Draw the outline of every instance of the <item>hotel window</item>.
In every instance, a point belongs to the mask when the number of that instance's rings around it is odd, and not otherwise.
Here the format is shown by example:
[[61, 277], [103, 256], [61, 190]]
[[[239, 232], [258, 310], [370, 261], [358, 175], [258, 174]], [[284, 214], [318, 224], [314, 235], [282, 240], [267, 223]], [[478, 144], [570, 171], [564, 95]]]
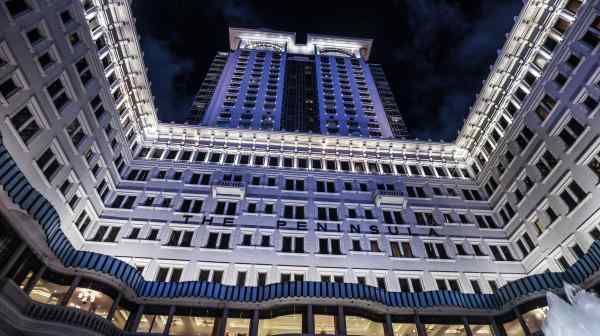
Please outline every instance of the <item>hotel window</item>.
[[503, 220], [505, 225], [509, 223], [515, 215], [516, 213], [513, 208], [510, 204], [509, 202], [505, 202], [504, 207], [500, 209], [500, 216], [501, 216]]
[[173, 230], [166, 245], [167, 246], [191, 247], [191, 244], [193, 236], [193, 231], [189, 231]]
[[84, 235], [87, 228], [91, 222], [91, 218], [90, 218], [85, 210], [83, 210], [74, 223], [75, 225], [78, 229], [82, 236]]
[[6, 0], [4, 3], [10, 15], [14, 18], [18, 16], [22, 15], [32, 10], [32, 8], [29, 2], [29, 0]]
[[567, 206], [569, 208], [569, 212], [576, 208], [578, 204], [582, 202], [588, 194], [574, 181], [571, 181], [568, 185], [559, 195], [560, 197]]
[[84, 87], [90, 82], [93, 78], [87, 59], [84, 57], [75, 63], [75, 67], [79, 76], [80, 80]]
[[341, 244], [339, 239], [329, 238], [319, 238], [318, 244], [319, 248], [318, 253], [321, 254], [325, 254], [340, 255], [342, 254], [341, 249]]
[[537, 162], [535, 165], [536, 167], [540, 173], [542, 178], [544, 178], [549, 175], [551, 171], [555, 168], [558, 163], [558, 161], [550, 151], [546, 150], [541, 157]]
[[285, 236], [283, 237], [282, 238], [282, 245], [281, 252], [292, 253], [305, 253], [304, 248], [304, 237], [295, 237]]
[[48, 181], [51, 181], [57, 172], [59, 170], [63, 167], [54, 153], [51, 148], [48, 148], [36, 160], [36, 163]]
[[470, 280], [471, 287], [473, 288], [473, 292], [477, 294], [482, 294], [482, 291], [478, 280]]
[[405, 224], [405, 222], [402, 215], [402, 212], [398, 210], [382, 210], [382, 214], [384, 219], [384, 223], [387, 224]]
[[49, 50], [37, 57], [37, 61], [41, 69], [45, 71], [47, 70], [55, 64], [56, 64], [56, 58], [55, 58], [50, 50]]
[[75, 118], [66, 128], [67, 133], [71, 139], [73, 144], [77, 149], [85, 137], [86, 135], [82, 126], [79, 120], [80, 119]]
[[478, 190], [470, 189], [464, 189], [462, 190], [464, 198], [467, 200], [472, 200], [481, 201], [482, 199], [482, 198]]
[[531, 251], [536, 247], [532, 240], [527, 232], [526, 231], [516, 243], [524, 258], [528, 256]]
[[154, 241], [158, 240], [159, 229], [154, 228], [150, 230], [146, 238], [146, 240], [149, 240]]
[[225, 215], [232, 216], [236, 215], [237, 207], [237, 202], [228, 202], [218, 201], [215, 208], [214, 213], [214, 214], [221, 215]]
[[475, 218], [477, 223], [480, 228], [497, 228], [497, 226], [493, 218], [489, 215], [475, 215]]
[[465, 249], [463, 244], [461, 243], [455, 243], [456, 253], [457, 255], [462, 256], [467, 256], [468, 254]]
[[316, 181], [316, 191], [319, 192], [335, 193], [336, 192], [335, 183], [334, 181]]
[[230, 233], [210, 232], [207, 239], [206, 248], [217, 249], [229, 249]]
[[10, 121], [12, 125], [19, 135], [24, 143], [28, 144], [30, 140], [34, 138], [39, 133], [41, 129], [36, 118], [29, 108], [30, 107], [25, 106], [14, 115], [10, 117]]
[[61, 112], [66, 105], [70, 102], [70, 99], [65, 86], [60, 77], [51, 83], [46, 89], [46, 90], [52, 101], [54, 106], [58, 112]]
[[584, 126], [579, 123], [575, 118], [571, 118], [569, 121], [558, 135], [565, 145], [567, 149], [571, 148], [572, 146], [583, 132], [585, 130]]
[[267, 273], [263, 272], [258, 272], [257, 275], [257, 286], [265, 286], [266, 284], [267, 277]]
[[376, 279], [377, 287], [382, 289], [386, 290], [386, 285], [385, 278], [383, 277], [376, 277]]
[[115, 226], [109, 227], [111, 226], [100, 226], [91, 240], [93, 241], [100, 242], [115, 242], [119, 232], [120, 232], [120, 227]]
[[421, 280], [417, 278], [398, 278], [399, 285], [401, 293], [402, 292], [422, 292], [423, 290], [422, 283], [421, 285]]
[[136, 196], [117, 195], [113, 201], [111, 205], [112, 208], [131, 209], [132, 209], [133, 205], [135, 204]]
[[547, 208], [546, 206], [545, 212], [548, 218], [550, 224], [554, 223], [558, 218], [558, 216], [552, 207], [548, 206]]
[[406, 186], [407, 194], [410, 197], [426, 198], [428, 197], [423, 188], [421, 187]]
[[[592, 30], [588, 30], [582, 37], [581, 40], [584, 44], [593, 49], [595, 49], [600, 42], [600, 33], [598, 33], [598, 27], [596, 26], [596, 31]], [[597, 16], [594, 22], [597, 26], [599, 24], [595, 23], [600, 19]]]
[[280, 276], [280, 282], [284, 283], [287, 282], [300, 282], [304, 281], [304, 276], [303, 274], [293, 273], [281, 273]]
[[599, 180], [600, 180], [600, 152], [597, 152], [589, 162], [587, 165], [590, 170], [594, 173]]
[[245, 286], [246, 282], [246, 278], [247, 272], [243, 271], [238, 271], [237, 274], [236, 281], [236, 285], [237, 287], [241, 287]]
[[527, 126], [523, 126], [523, 128], [519, 134], [516, 139], [516, 141], [520, 149], [523, 150], [526, 148], [532, 138], [533, 138], [534, 134]]
[[173, 268], [167, 267], [160, 267], [156, 277], [155, 281], [160, 282], [178, 282], [180, 281], [183, 270], [182, 268], [178, 268], [174, 267]]
[[471, 244], [472, 248], [475, 255], [476, 256], [486, 256], [485, 252], [484, 254], [483, 252], [480, 245], [478, 244]]
[[592, 112], [598, 107], [599, 103], [597, 100], [590, 96], [587, 96], [582, 102], [582, 104], [590, 114]]
[[439, 224], [435, 221], [435, 219], [432, 212], [415, 212], [415, 217], [418, 225], [431, 226], [435, 226]]
[[263, 247], [271, 247], [271, 236], [268, 234], [262, 234], [260, 237], [260, 246]]
[[290, 179], [286, 179], [285, 182], [285, 190], [292, 191], [304, 191], [305, 189], [304, 180], [298, 180]]
[[283, 217], [287, 219], [304, 219], [305, 215], [304, 206], [300, 205], [284, 205]]
[[461, 292], [460, 287], [457, 279], [436, 279], [436, 284], [438, 288], [438, 290], [445, 291], [451, 290], [452, 291]]
[[560, 88], [564, 87], [568, 80], [568, 77], [562, 74], [563, 73], [558, 73], [554, 78], [554, 80], [553, 80], [559, 87]]
[[149, 170], [144, 170], [132, 169], [128, 174], [126, 178], [126, 180], [135, 181], [146, 181], [148, 176], [149, 176]]
[[369, 240], [370, 252], [373, 252], [377, 253], [382, 252], [379, 246], [378, 240], [374, 239], [373, 240]]
[[317, 219], [319, 220], [338, 221], [339, 219], [337, 208], [319, 207], [317, 209]]
[[391, 241], [390, 244], [391, 257], [403, 257], [410, 258], [414, 257], [411, 247], [410, 242], [406, 241], [400, 242], [395, 241]]
[[507, 245], [489, 245], [490, 250], [496, 261], [515, 261], [514, 257], [513, 257], [512, 253]]
[[442, 243], [425, 242], [424, 244], [426, 253], [426, 257], [430, 259], [450, 259], [446, 251], [444, 244]]
[[225, 273], [221, 270], [217, 270], [202, 269], [199, 273], [198, 280], [204, 282], [206, 282], [221, 283], [223, 278], [223, 273]]
[[541, 120], [541, 121], [545, 121], [549, 115], [556, 105], [557, 102], [554, 98], [547, 94], [546, 93], [537, 107], [536, 106], [535, 112], [537, 115]]

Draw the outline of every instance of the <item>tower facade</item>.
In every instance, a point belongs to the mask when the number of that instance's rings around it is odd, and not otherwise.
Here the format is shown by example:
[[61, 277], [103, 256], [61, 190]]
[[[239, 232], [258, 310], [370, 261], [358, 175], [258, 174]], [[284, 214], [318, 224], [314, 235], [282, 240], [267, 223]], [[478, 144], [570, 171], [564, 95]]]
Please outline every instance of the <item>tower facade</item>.
[[[201, 125], [232, 128], [310, 132], [333, 135], [388, 138], [397, 134], [392, 132], [379, 90], [384, 90], [385, 77], [374, 80], [367, 62], [373, 40], [308, 34], [307, 44], [295, 44], [295, 34], [284, 32], [231, 28], [229, 33], [231, 50], [222, 76], [203, 117]], [[195, 101], [205, 102], [209, 96], [202, 87]], [[396, 107], [393, 121], [404, 125]], [[393, 98], [389, 92], [385, 92], [387, 106]]]
[[526, 2], [457, 139], [449, 144], [391, 138], [397, 128], [387, 119], [381, 77], [367, 65], [369, 41], [309, 35], [306, 45], [295, 45], [292, 33], [230, 30], [231, 52], [215, 63], [198, 115], [202, 125], [167, 124], [158, 122], [128, 1], [78, 1], [4, 0], [0, 2], [0, 129], [0, 260], [0, 320], [9, 334], [51, 335], [59, 331], [77, 334], [266, 335], [288, 334], [365, 335], [528, 335], [538, 333], [546, 311], [545, 290], [560, 291], [564, 281], [597, 289], [600, 251], [599, 203], [600, 157], [599, 82], [600, 0]]

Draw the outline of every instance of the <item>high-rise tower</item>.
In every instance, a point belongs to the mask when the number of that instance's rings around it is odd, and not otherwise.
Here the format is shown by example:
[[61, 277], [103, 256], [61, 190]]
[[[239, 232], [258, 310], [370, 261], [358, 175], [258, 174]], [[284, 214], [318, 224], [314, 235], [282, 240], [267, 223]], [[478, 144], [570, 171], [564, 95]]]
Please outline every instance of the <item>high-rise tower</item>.
[[[295, 44], [295, 34], [275, 31], [230, 28], [230, 51], [224, 69], [217, 72], [223, 74], [214, 91], [204, 89], [207, 83], [203, 83], [198, 95], [195, 99], [192, 115], [199, 115], [196, 111], [200, 105], [205, 108], [200, 125], [234, 128], [312, 132], [324, 134], [387, 138], [395, 136], [406, 136], [406, 130], [400, 114], [390, 94], [385, 78], [380, 75], [375, 79], [367, 62], [373, 40], [308, 34], [307, 44]], [[393, 121], [396, 130], [392, 131], [389, 120]], [[204, 80], [214, 83], [212, 76]], [[382, 101], [380, 93], [386, 94]], [[210, 96], [210, 105], [206, 104]]]

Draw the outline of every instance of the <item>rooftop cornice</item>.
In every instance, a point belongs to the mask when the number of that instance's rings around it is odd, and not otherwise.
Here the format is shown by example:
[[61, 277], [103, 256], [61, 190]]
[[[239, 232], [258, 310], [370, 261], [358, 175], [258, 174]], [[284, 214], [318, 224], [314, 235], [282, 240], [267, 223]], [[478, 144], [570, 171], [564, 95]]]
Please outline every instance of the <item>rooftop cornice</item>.
[[352, 137], [346, 136], [333, 136], [317, 134], [274, 131], [269, 131], [238, 129], [214, 128], [174, 124], [160, 124], [156, 131], [151, 134], [147, 134], [147, 140], [159, 144], [164, 144], [186, 146], [194, 146], [202, 144], [226, 144], [231, 147], [242, 143], [265, 144], [275, 147], [304, 147], [337, 149], [345, 151], [359, 152], [363, 151], [383, 153], [401, 153], [413, 155], [419, 157], [436, 157], [460, 161], [465, 160], [467, 155], [466, 151], [451, 143], [432, 142], [409, 140]]
[[498, 57], [495, 62], [490, 68], [490, 74], [484, 82], [480, 93], [476, 95], [476, 100], [470, 109], [470, 112], [455, 142], [457, 146], [472, 152], [481, 139], [487, 128], [495, 119], [504, 106], [513, 87], [520, 81], [516, 80], [523, 74], [523, 70], [528, 65], [536, 50], [539, 40], [547, 28], [547, 23], [551, 13], [561, 6], [567, 0], [547, 0], [535, 1], [524, 1], [524, 6], [514, 24], [511, 31], [507, 36], [503, 49], [498, 50]]

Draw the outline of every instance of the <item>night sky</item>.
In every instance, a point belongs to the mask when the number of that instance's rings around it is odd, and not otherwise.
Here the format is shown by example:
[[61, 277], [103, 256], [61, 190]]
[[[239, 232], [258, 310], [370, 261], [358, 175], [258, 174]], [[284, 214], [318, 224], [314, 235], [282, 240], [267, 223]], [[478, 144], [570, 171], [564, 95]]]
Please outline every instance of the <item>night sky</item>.
[[228, 26], [266, 28], [297, 33], [297, 38], [304, 41], [306, 33], [313, 33], [374, 38], [370, 62], [382, 64], [408, 127], [413, 138], [451, 141], [455, 138], [489, 71], [522, 5], [522, 0], [417, 0], [361, 1], [362, 7], [353, 5], [348, 1], [312, 1], [170, 0], [134, 0], [133, 7], [146, 64], [148, 68], [160, 120], [179, 122], [183, 120], [216, 52], [228, 50]]

